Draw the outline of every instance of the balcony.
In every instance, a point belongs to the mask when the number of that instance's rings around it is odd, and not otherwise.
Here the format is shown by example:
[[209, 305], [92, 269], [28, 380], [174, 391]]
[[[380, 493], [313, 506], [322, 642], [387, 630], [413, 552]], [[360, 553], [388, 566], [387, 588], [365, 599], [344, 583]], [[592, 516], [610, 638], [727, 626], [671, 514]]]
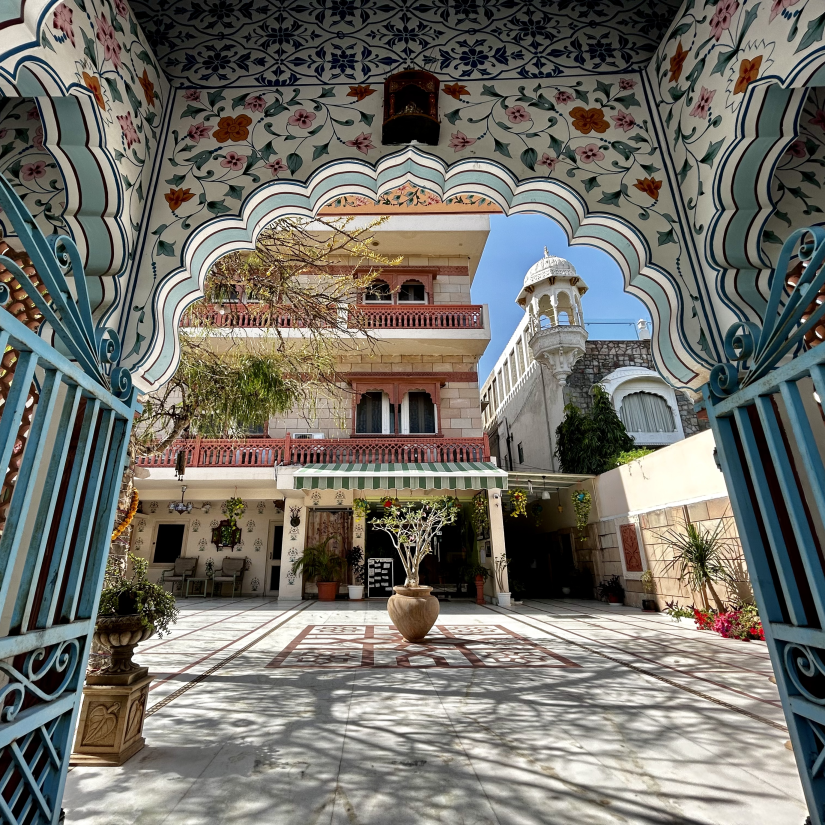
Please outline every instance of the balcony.
[[255, 438], [242, 440], [220, 439], [180, 439], [160, 454], [138, 458], [137, 465], [148, 468], [174, 468], [178, 451], [185, 451], [187, 468], [250, 468], [273, 467], [277, 465], [297, 465], [339, 463], [420, 463], [477, 462], [489, 460], [489, 446], [486, 437], [451, 439], [428, 436], [384, 436], [376, 438], [294, 439], [289, 436], [283, 439]]

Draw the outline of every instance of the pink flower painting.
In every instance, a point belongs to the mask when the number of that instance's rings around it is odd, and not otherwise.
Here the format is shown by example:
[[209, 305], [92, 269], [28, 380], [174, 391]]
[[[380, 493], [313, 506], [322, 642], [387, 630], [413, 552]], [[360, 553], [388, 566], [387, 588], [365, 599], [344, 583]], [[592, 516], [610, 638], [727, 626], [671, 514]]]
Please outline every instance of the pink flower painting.
[[[36, 130], [32, 140], [34, 145], [38, 150], [43, 151], [44, 149], [44, 144], [43, 142], [44, 138], [42, 126], [38, 126]], [[0, 138], [4, 135], [0, 134]]]
[[620, 78], [619, 82], [619, 86], [620, 90], [628, 91], [633, 89], [637, 84], [639, 82], [631, 78]]
[[201, 90], [195, 89], [189, 89], [184, 92], [184, 100], [192, 102], [199, 102], [202, 94]]
[[708, 114], [709, 109], [717, 90], [710, 90], [703, 86], [700, 91], [698, 99], [692, 110], [689, 112], [690, 116], [701, 118], [706, 118]]
[[264, 98], [259, 95], [248, 97], [244, 105], [244, 109], [256, 112], [261, 112], [264, 110], [266, 103]]
[[531, 120], [531, 115], [527, 112], [523, 106], [517, 105], [506, 109], [505, 113], [510, 121], [513, 123], [519, 123]]
[[117, 15], [125, 19], [128, 15], [128, 7], [125, 0], [114, 0], [114, 3]]
[[807, 150], [805, 144], [802, 140], [797, 139], [790, 145], [786, 151], [786, 154], [788, 154], [799, 159], [807, 157]]
[[350, 141], [346, 141], [345, 145], [356, 148], [360, 152], [367, 154], [371, 150], [377, 148], [372, 144], [371, 133], [361, 133], [354, 139]]
[[287, 170], [289, 168], [287, 166], [281, 158], [276, 158], [265, 165], [265, 167], [271, 171], [273, 177], [277, 177], [279, 173]]
[[116, 68], [120, 68], [121, 64], [121, 46], [117, 39], [115, 30], [107, 20], [104, 14], [96, 19], [97, 33], [95, 38], [104, 46], [104, 58], [111, 61]]
[[46, 173], [46, 164], [42, 161], [38, 161], [38, 162], [25, 164], [21, 167], [20, 174], [22, 180], [29, 181], [43, 177]]
[[773, 0], [771, 11], [769, 18], [769, 22], [773, 22], [774, 18], [783, 12], [788, 8], [797, 4], [800, 0]]
[[814, 118], [809, 119], [809, 124], [815, 126], [819, 127], [821, 129], [825, 130], [825, 111], [819, 109], [815, 114]]
[[233, 151], [229, 151], [221, 162], [220, 165], [233, 171], [241, 171], [246, 163], [247, 157], [239, 154]]
[[123, 136], [126, 141], [127, 148], [131, 148], [135, 144], [139, 144], [141, 142], [132, 119], [131, 112], [130, 112], [122, 116], [116, 116], [122, 130]]
[[303, 109], [298, 109], [288, 120], [288, 124], [304, 129], [309, 129], [316, 118], [316, 114]]
[[574, 99], [574, 95], [567, 91], [558, 91], [554, 97], [555, 103], [561, 105], [566, 104], [572, 102]]
[[458, 131], [451, 134], [451, 139], [449, 143], [449, 147], [454, 149], [456, 153], [465, 149], [469, 146], [476, 142], [476, 139], [468, 138], [462, 131]]
[[213, 127], [209, 126], [206, 126], [204, 122], [191, 125], [187, 132], [187, 137], [191, 139], [195, 143], [199, 143], [200, 140], [209, 138]]
[[606, 158], [604, 154], [594, 142], [581, 147], [576, 148], [575, 151], [582, 163], [588, 164], [596, 161], [600, 161]]
[[559, 161], [559, 157], [552, 156], [547, 153], [543, 153], [541, 158], [537, 161], [537, 165], [547, 167], [549, 172], [552, 172]]
[[27, 120], [39, 121], [40, 117], [38, 109], [36, 105], [27, 111]]
[[626, 132], [632, 129], [636, 124], [635, 120], [632, 115], [619, 109], [616, 115], [611, 116], [611, 119], [614, 120], [616, 128]]
[[723, 33], [729, 29], [732, 22], [733, 16], [740, 6], [738, 0], [719, 0], [716, 6], [716, 10], [710, 21], [711, 34], [718, 43]]
[[53, 27], [61, 32], [66, 36], [73, 46], [75, 45], [75, 35], [73, 29], [73, 11], [63, 3], [59, 3], [55, 9], [53, 17]]

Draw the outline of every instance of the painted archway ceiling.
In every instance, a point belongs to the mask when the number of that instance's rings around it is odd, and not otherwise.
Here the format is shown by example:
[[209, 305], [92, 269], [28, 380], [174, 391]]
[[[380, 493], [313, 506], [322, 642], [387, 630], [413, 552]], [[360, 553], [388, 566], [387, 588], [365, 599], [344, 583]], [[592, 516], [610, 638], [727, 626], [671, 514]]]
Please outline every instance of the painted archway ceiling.
[[409, 63], [459, 80], [551, 77], [568, 71], [612, 74], [646, 67], [680, 4], [677, 0], [559, 0], [555, 2], [477, 2], [473, 0], [437, 0], [430, 2], [343, 0], [312, 0], [305, 2], [202, 0], [135, 0], [132, 5], [168, 78], [177, 85], [279, 86], [320, 82], [376, 82]]

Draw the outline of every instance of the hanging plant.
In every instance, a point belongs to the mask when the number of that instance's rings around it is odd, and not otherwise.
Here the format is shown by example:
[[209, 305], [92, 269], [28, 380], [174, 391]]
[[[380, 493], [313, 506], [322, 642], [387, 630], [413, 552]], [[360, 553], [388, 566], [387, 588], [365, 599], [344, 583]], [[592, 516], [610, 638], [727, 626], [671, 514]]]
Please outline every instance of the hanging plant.
[[385, 509], [389, 509], [393, 507], [395, 501], [390, 497], [386, 497], [382, 500], [382, 504]]
[[510, 502], [513, 508], [511, 515], [513, 517], [526, 516], [527, 494], [524, 490], [518, 489], [509, 491], [509, 496]]
[[369, 511], [369, 504], [366, 499], [359, 498], [355, 498], [353, 502], [353, 514], [356, 519], [365, 519]]
[[473, 497], [473, 504], [471, 522], [477, 536], [484, 536], [489, 529], [490, 524], [487, 495], [485, 491], [481, 491]]
[[534, 523], [536, 527], [540, 527], [542, 522], [541, 517], [542, 511], [543, 513], [543, 508], [541, 504], [535, 501], [531, 508], [531, 513], [534, 518]]
[[231, 497], [225, 501], [224, 508], [227, 518], [233, 529], [237, 526], [237, 519], [241, 518], [245, 512], [246, 506], [242, 499], [239, 497]]
[[584, 532], [588, 522], [591, 508], [591, 496], [589, 492], [585, 491], [575, 491], [571, 496], [576, 516], [576, 526], [581, 538], [585, 538]]

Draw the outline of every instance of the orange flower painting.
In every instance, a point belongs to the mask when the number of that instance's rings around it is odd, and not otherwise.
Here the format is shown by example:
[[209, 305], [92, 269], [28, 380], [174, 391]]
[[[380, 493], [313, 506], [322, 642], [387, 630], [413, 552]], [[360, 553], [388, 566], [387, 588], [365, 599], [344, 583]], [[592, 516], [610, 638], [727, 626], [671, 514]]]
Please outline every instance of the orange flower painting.
[[354, 86], [349, 86], [350, 90], [346, 96], [349, 97], [355, 97], [357, 102], [360, 102], [368, 96], [374, 94], [375, 90], [369, 85], [358, 85]]
[[469, 95], [468, 89], [463, 84], [455, 83], [453, 84], [449, 84], [444, 86], [442, 91], [446, 94], [457, 100], [460, 100], [462, 95]]
[[249, 127], [253, 121], [247, 114], [242, 114], [235, 117], [229, 116], [221, 118], [218, 123], [218, 127], [213, 136], [219, 143], [223, 143], [227, 141], [237, 142], [242, 141], [247, 139], [249, 135]]
[[743, 59], [740, 65], [739, 74], [735, 85], [733, 94], [740, 94], [744, 93], [748, 86], [758, 78], [759, 72], [763, 57], [760, 55], [751, 60], [747, 59]]
[[101, 110], [106, 111], [106, 103], [102, 93], [100, 82], [99, 78], [92, 76], [83, 71], [82, 75], [85, 86], [92, 91], [98, 106]]
[[154, 108], [155, 104], [154, 91], [154, 83], [149, 79], [146, 68], [144, 68], [143, 75], [139, 78], [139, 82], [143, 90], [146, 101], [148, 105]]
[[194, 195], [189, 188], [185, 189], [175, 189], [173, 188], [164, 196], [172, 212], [177, 210], [182, 204], [194, 198]]
[[582, 107], [575, 107], [570, 110], [570, 114], [573, 118], [572, 124], [575, 129], [583, 134], [589, 134], [592, 130], [600, 134], [607, 131], [609, 124], [606, 120], [602, 109], [598, 108], [591, 108], [586, 110]]
[[670, 71], [669, 82], [675, 82], [680, 79], [684, 64], [689, 52], [683, 49], [681, 41], [679, 41], [675, 53], [670, 60]]
[[654, 200], [658, 200], [662, 183], [663, 182], [651, 177], [650, 178], [638, 179], [637, 180], [633, 187], [649, 196]]

